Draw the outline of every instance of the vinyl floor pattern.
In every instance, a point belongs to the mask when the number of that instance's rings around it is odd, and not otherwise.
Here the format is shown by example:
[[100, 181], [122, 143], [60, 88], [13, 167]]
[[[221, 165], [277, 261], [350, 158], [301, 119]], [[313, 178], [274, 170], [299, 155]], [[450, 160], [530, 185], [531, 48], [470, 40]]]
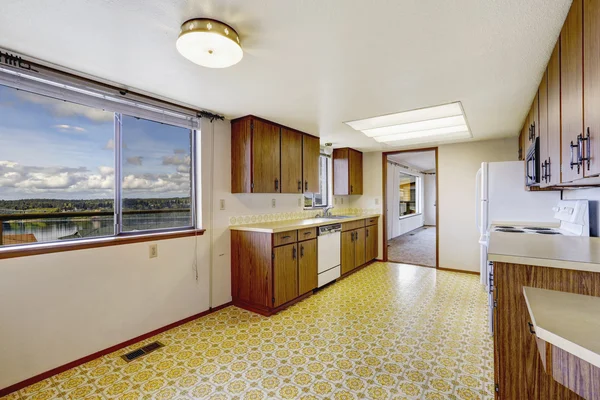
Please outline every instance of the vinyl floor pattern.
[[140, 343], [75, 368], [14, 393], [4, 399], [301, 399], [493, 399], [493, 359], [492, 338], [487, 334], [486, 315], [486, 298], [477, 276], [419, 267], [386, 263], [375, 263], [325, 289], [269, 319], [232, 306], [153, 337], [142, 344], [159, 340], [167, 346], [127, 364], [120, 355], [139, 347]]

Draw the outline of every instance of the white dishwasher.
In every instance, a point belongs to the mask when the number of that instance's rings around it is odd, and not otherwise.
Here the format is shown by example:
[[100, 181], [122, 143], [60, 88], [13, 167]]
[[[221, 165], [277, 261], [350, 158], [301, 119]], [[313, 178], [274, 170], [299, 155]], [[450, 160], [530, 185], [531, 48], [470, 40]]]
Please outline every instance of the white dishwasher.
[[340, 223], [318, 227], [318, 288], [340, 277], [341, 273], [341, 234], [342, 228]]

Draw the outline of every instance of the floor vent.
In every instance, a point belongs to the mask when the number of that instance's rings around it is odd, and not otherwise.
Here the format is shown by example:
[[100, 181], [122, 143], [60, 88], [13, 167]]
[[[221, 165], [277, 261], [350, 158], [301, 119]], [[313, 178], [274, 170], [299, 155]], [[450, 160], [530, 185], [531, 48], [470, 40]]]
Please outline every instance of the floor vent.
[[160, 348], [165, 345], [157, 341], [149, 344], [141, 348], [121, 356], [126, 362], [130, 362], [140, 357]]

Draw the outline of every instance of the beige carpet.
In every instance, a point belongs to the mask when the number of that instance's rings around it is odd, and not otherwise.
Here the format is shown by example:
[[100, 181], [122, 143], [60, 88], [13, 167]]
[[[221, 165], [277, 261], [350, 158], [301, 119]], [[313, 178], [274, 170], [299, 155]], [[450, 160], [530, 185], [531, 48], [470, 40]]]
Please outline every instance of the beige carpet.
[[436, 226], [424, 226], [388, 241], [388, 257], [389, 261], [410, 264], [420, 265], [436, 267]]

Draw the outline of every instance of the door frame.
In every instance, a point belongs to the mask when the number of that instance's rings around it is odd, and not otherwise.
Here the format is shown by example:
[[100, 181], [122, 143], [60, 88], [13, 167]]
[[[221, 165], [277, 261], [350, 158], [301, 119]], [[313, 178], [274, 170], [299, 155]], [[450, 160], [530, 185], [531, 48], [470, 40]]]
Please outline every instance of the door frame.
[[388, 263], [387, 230], [387, 163], [389, 155], [394, 155], [403, 153], [418, 152], [434, 151], [435, 161], [436, 187], [436, 264], [435, 268], [439, 269], [439, 234], [440, 230], [439, 209], [439, 196], [438, 151], [438, 147], [430, 147], [428, 148], [422, 148], [406, 150], [400, 150], [385, 152], [382, 153], [382, 173], [383, 203], [383, 208], [382, 212], [383, 220], [383, 261]]

